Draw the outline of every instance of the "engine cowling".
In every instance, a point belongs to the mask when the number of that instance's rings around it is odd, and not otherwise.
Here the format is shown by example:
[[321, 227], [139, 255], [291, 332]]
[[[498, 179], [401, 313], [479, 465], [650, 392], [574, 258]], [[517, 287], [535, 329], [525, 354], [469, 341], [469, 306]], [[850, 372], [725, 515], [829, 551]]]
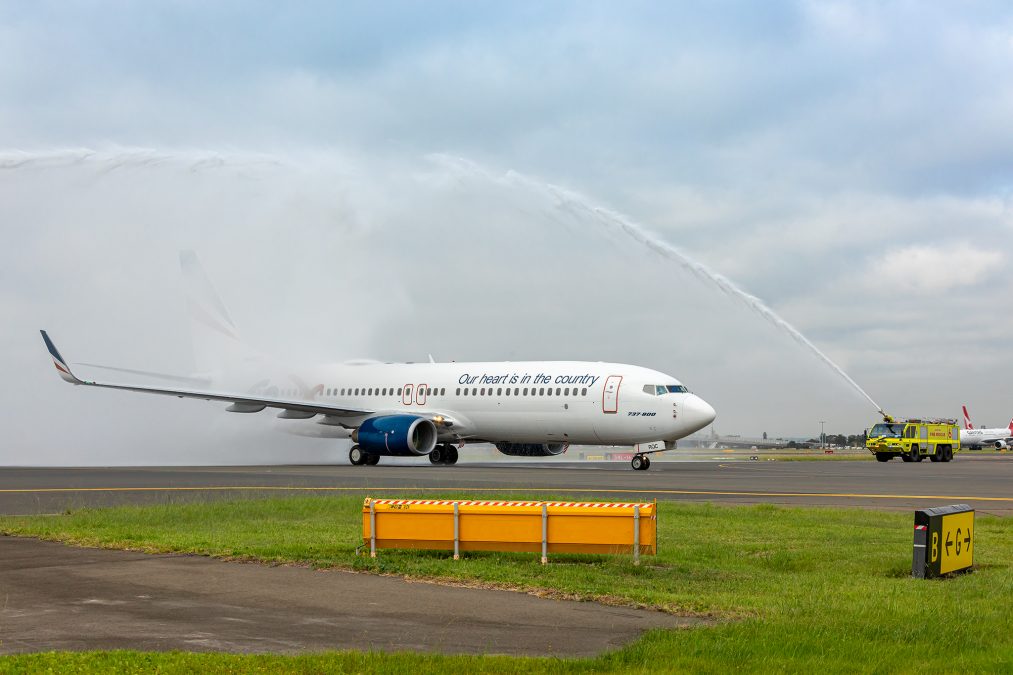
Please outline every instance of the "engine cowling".
[[427, 456], [437, 444], [437, 430], [435, 424], [430, 420], [422, 417], [410, 415], [390, 415], [370, 418], [364, 421], [352, 435], [352, 440], [360, 445], [361, 449], [368, 454], [396, 456]]
[[999, 440], [994, 443], [995, 450], [996, 449], [1004, 449], [1008, 447], [1007, 441], [1003, 440]]
[[512, 456], [542, 457], [559, 455], [566, 449], [566, 445], [561, 443], [528, 444], [500, 442], [495, 445], [498, 451], [505, 455]]

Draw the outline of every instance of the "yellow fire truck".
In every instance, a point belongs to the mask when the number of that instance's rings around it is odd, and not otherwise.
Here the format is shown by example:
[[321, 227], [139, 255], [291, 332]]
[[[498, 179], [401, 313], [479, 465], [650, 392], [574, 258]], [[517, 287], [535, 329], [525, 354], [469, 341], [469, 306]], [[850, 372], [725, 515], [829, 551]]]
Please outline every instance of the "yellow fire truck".
[[918, 419], [896, 420], [884, 414], [884, 422], [875, 425], [868, 433], [866, 443], [867, 449], [874, 454], [878, 461], [885, 462], [899, 456], [905, 462], [919, 462], [926, 457], [935, 462], [949, 462], [960, 449], [960, 433], [955, 420], [947, 419]]

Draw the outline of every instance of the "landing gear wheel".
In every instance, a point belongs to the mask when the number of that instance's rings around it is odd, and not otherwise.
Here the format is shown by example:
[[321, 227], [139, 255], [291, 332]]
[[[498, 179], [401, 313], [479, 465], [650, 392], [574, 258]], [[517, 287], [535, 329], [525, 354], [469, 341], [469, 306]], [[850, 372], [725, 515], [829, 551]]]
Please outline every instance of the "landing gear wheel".
[[645, 470], [646, 468], [645, 462], [646, 458], [641, 455], [635, 455], [631, 461], [631, 465], [634, 470]]
[[457, 463], [459, 456], [457, 448], [446, 444], [445, 449], [446, 455], [444, 461], [445, 464], [449, 465], [453, 465]]
[[[891, 460], [892, 456], [886, 453], [878, 452], [877, 451], [876, 456], [877, 461], [882, 462], [887, 462]], [[936, 461], [934, 457], [932, 461]]]
[[444, 453], [443, 446], [437, 445], [429, 454], [429, 459], [432, 464], [437, 465], [443, 463], [444, 459]]
[[361, 449], [359, 445], [353, 445], [349, 452], [349, 460], [353, 466], [361, 466], [366, 463], [367, 457], [365, 453]]
[[380, 455], [371, 455], [366, 456], [365, 464], [369, 466], [374, 466], [378, 464], [380, 460]]
[[644, 465], [643, 470], [647, 470], [650, 468], [651, 462], [651, 461], [649, 457], [645, 456], [644, 459]]

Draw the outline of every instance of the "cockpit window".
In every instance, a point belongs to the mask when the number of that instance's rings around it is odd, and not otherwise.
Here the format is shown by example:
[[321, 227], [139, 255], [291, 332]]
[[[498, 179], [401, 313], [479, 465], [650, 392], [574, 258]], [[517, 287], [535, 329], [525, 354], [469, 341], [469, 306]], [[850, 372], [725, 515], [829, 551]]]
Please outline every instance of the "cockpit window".
[[650, 384], [644, 386], [643, 391], [648, 394], [653, 395], [663, 395], [669, 393], [687, 393], [688, 391], [686, 387], [682, 385], [654, 385]]

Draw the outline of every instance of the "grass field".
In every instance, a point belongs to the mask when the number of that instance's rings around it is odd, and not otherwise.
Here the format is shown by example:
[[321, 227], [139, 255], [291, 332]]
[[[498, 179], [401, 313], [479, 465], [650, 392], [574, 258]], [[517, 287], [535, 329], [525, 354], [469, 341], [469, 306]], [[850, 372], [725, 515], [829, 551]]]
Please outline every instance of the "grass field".
[[382, 552], [378, 561], [353, 556], [359, 540], [361, 499], [350, 497], [304, 497], [74, 511], [59, 517], [0, 518], [0, 531], [88, 545], [285, 562], [445, 579], [646, 606], [716, 618], [712, 627], [651, 633], [624, 650], [589, 660], [528, 659], [339, 653], [301, 657], [258, 657], [192, 654], [58, 654], [5, 657], [0, 668], [65, 671], [156, 669], [189, 672], [205, 670], [318, 672], [326, 670], [407, 672], [474, 671], [630, 672], [683, 671], [703, 672], [754, 671], [1011, 672], [1013, 661], [1013, 520], [978, 515], [974, 573], [947, 580], [921, 581], [909, 578], [913, 520], [910, 513], [766, 506], [732, 507], [662, 502], [659, 525], [660, 554], [635, 568], [627, 557], [558, 556], [544, 568], [534, 554], [468, 554], [457, 563], [441, 552]]

